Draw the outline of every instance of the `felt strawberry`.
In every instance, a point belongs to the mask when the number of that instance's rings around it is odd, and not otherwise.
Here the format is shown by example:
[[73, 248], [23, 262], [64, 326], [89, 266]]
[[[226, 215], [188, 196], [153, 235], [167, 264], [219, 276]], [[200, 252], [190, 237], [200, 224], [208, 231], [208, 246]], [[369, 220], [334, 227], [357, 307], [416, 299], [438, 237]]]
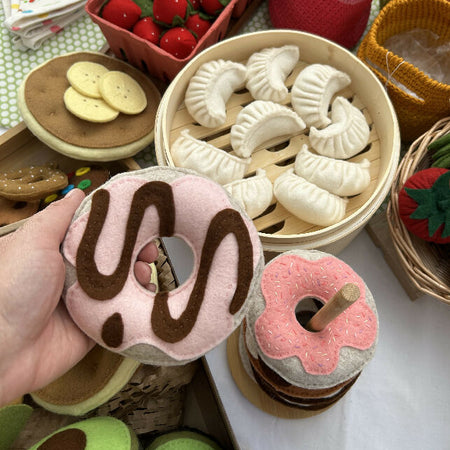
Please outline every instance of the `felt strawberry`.
[[195, 38], [191, 32], [185, 28], [181, 27], [175, 27], [168, 30], [162, 37], [160, 41], [160, 47], [177, 58], [182, 59], [186, 58], [193, 50], [196, 46], [197, 42]]
[[169, 27], [175, 27], [183, 25], [187, 17], [188, 11], [188, 0], [154, 0], [153, 5], [153, 17], [156, 22]]
[[196, 13], [189, 16], [185, 24], [186, 28], [196, 35], [197, 40], [201, 39], [202, 36], [207, 32], [211, 25], [211, 23], [207, 16], [206, 16], [201, 13]]
[[408, 230], [413, 234], [425, 240], [441, 244], [446, 243], [450, 243], [450, 170], [442, 168], [428, 168], [420, 171], [411, 176], [406, 182], [399, 193], [398, 199], [399, 215]]
[[231, 0], [200, 0], [200, 5], [203, 11], [210, 15], [216, 16], [227, 6], [230, 1]]
[[131, 29], [139, 19], [142, 11], [138, 5], [131, 0], [109, 0], [102, 9], [101, 14], [102, 17], [109, 22], [124, 29]]
[[140, 37], [149, 41], [158, 46], [160, 40], [160, 36], [162, 32], [162, 28], [153, 21], [151, 17], [144, 17], [137, 22], [133, 28], [133, 33]]
[[200, 0], [188, 0], [189, 3], [191, 7], [192, 12], [193, 11], [198, 11], [200, 7]]
[[141, 14], [141, 18], [146, 17], [152, 17], [153, 15], [153, 0], [133, 0], [141, 9], [142, 10]]

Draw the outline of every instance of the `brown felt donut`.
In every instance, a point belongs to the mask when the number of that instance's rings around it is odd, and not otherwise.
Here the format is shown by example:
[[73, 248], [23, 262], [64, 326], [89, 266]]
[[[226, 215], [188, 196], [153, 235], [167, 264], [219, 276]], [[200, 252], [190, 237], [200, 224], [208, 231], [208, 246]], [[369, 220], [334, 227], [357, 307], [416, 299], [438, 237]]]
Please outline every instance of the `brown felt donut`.
[[39, 202], [26, 202], [10, 200], [0, 197], [0, 227], [18, 222], [31, 216], [37, 212], [39, 207]]
[[18, 169], [12, 169], [0, 174], [0, 196], [15, 201], [29, 201], [38, 200], [53, 192], [55, 192], [67, 186], [68, 180], [65, 173], [51, 165], [44, 165], [42, 166], [31, 166]]

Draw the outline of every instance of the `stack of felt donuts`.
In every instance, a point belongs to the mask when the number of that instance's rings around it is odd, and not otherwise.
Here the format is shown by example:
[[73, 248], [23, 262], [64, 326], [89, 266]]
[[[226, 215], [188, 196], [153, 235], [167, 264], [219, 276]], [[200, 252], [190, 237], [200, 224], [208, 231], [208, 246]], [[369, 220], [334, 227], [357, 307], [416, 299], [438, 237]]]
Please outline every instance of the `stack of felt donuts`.
[[[312, 411], [322, 410], [338, 401], [351, 387], [365, 366], [373, 357], [377, 341], [378, 327], [377, 311], [372, 295], [362, 279], [345, 263], [332, 255], [312, 250], [299, 250], [284, 253], [269, 262], [264, 269], [258, 291], [254, 299], [253, 306], [246, 315], [239, 337], [239, 354], [245, 370], [258, 386], [272, 398], [286, 406]], [[335, 310], [329, 323], [318, 316], [327, 309], [327, 315], [338, 301], [347, 307]]]

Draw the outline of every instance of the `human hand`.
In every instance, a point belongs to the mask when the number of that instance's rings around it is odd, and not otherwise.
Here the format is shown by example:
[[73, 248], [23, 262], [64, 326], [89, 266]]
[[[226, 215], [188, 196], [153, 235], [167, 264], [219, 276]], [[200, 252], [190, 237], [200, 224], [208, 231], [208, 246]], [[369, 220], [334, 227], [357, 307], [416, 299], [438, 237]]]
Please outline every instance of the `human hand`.
[[[63, 303], [59, 302], [64, 285], [65, 275], [65, 267], [59, 248], [74, 214], [84, 197], [82, 191], [74, 189], [63, 199], [51, 204], [44, 210], [35, 215], [16, 231], [0, 239], [0, 406], [5, 404], [26, 393], [42, 388], [63, 374], [81, 360], [94, 345], [93, 341], [79, 329], [70, 317]], [[135, 266], [135, 276], [144, 287], [150, 282], [151, 271], [147, 264], [157, 259], [158, 251], [157, 246], [153, 243], [145, 247], [139, 256]]]

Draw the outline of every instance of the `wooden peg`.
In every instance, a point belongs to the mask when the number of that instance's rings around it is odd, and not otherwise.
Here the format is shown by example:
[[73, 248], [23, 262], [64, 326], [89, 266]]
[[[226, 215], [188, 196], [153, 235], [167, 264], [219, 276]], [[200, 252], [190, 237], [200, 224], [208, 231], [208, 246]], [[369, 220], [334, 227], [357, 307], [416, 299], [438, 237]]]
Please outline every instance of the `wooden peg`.
[[346, 309], [354, 303], [360, 296], [360, 288], [355, 284], [351, 283], [347, 283], [310, 319], [305, 328], [310, 331], [321, 331], [333, 320]]

